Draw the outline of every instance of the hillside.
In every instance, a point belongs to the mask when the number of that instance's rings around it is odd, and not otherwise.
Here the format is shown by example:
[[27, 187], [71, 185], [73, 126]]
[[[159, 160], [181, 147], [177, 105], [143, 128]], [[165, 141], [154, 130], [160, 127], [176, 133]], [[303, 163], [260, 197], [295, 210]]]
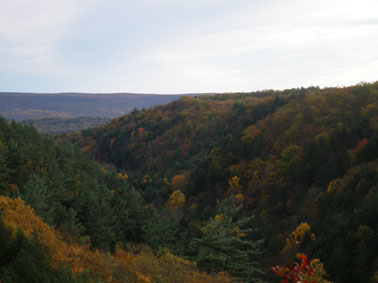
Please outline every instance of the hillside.
[[131, 113], [116, 119], [104, 126], [63, 137], [81, 147], [83, 151], [92, 155], [99, 161], [113, 164], [133, 178], [146, 201], [162, 209], [174, 199], [183, 206], [174, 216], [187, 237], [181, 238], [182, 254], [194, 256], [201, 265], [201, 256], [186, 247], [191, 238], [199, 235], [208, 218], [216, 214], [217, 199], [221, 200], [233, 195], [243, 204], [242, 215], [256, 215], [253, 226], [258, 228], [251, 239], [265, 238], [265, 251], [262, 263], [268, 282], [274, 282], [269, 267], [293, 258], [296, 253], [303, 252], [314, 258], [319, 258], [334, 282], [369, 282], [378, 270], [378, 247], [376, 239], [378, 232], [378, 212], [376, 204], [378, 200], [378, 83], [343, 88], [323, 89], [315, 88], [228, 94], [198, 97], [183, 97], [169, 104]]
[[112, 166], [103, 167], [78, 151], [78, 149], [67, 143], [57, 144], [51, 137], [38, 134], [35, 128], [29, 125], [23, 126], [15, 122], [8, 123], [5, 119], [0, 118], [0, 280], [5, 283], [18, 282], [154, 282], [230, 282], [230, 277], [224, 272], [210, 274], [199, 270], [195, 263], [172, 254], [167, 248], [171, 246], [176, 236], [176, 226], [170, 213], [159, 212], [154, 208], [146, 205], [126, 174], [117, 173]]
[[167, 103], [181, 97], [178, 95], [162, 95], [144, 94], [122, 93], [97, 94], [81, 93], [8, 93], [2, 92], [0, 95], [0, 115], [10, 120], [20, 120], [50, 118], [67, 118], [90, 117], [113, 118], [132, 111], [134, 108], [138, 109], [147, 108], [159, 104]]
[[[210, 275], [199, 271], [192, 262], [174, 256], [167, 251], [156, 256], [151, 249], [145, 246], [128, 247], [128, 251], [118, 246], [112, 255], [98, 250], [92, 250], [87, 246], [65, 241], [62, 233], [53, 229], [34, 214], [33, 210], [29, 207], [19, 198], [13, 200], [7, 197], [0, 196], [0, 210], [2, 214], [0, 225], [0, 236], [8, 245], [1, 245], [0, 252], [10, 257], [2, 264], [2, 282], [19, 282], [20, 279], [25, 279], [28, 283], [31, 278], [37, 282], [94, 282], [136, 282], [148, 282], [152, 279], [157, 278], [171, 282], [218, 282], [229, 283], [230, 281], [224, 274]], [[17, 236], [11, 235], [18, 230]], [[147, 262], [149, 264], [148, 268], [144, 267]], [[22, 245], [16, 242], [22, 240]], [[28, 257], [38, 257], [32, 260]]]

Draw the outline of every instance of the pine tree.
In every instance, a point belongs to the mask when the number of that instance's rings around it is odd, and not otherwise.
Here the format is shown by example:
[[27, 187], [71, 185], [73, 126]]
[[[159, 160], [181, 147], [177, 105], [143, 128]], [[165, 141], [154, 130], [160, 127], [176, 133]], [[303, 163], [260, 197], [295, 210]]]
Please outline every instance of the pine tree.
[[27, 182], [24, 186], [21, 191], [21, 198], [27, 202], [34, 210], [36, 214], [42, 218], [46, 223], [52, 225], [54, 222], [54, 208], [55, 206], [52, 200], [52, 196], [47, 187], [45, 181], [35, 174], [32, 174]]
[[131, 241], [135, 242], [139, 242], [143, 240], [142, 233], [143, 211], [142, 200], [141, 195], [133, 188], [126, 184], [122, 186], [120, 185], [121, 189], [115, 192], [113, 200], [113, 207], [117, 213], [118, 235], [119, 239], [123, 242]]
[[250, 228], [243, 229], [253, 218], [253, 216], [238, 218], [237, 216], [243, 205], [235, 205], [235, 196], [231, 195], [229, 198], [218, 204], [218, 213], [214, 218], [210, 218], [206, 225], [201, 230], [204, 237], [192, 240], [190, 245], [193, 250], [198, 252], [194, 258], [199, 267], [209, 272], [226, 271], [238, 280], [245, 282], [258, 282], [259, 280], [255, 275], [263, 273], [258, 268], [257, 258], [261, 253], [261, 247], [264, 240], [251, 240], [248, 235], [255, 230]]
[[153, 208], [148, 208], [146, 212], [147, 216], [145, 221], [142, 227], [144, 234], [144, 241], [155, 250], [161, 247], [165, 247], [170, 248], [175, 240], [176, 228], [175, 224], [171, 219], [164, 215], [159, 215], [157, 211]]
[[7, 187], [8, 181], [8, 172], [6, 155], [7, 149], [5, 145], [0, 141], [0, 192], [2, 192], [2, 194]]

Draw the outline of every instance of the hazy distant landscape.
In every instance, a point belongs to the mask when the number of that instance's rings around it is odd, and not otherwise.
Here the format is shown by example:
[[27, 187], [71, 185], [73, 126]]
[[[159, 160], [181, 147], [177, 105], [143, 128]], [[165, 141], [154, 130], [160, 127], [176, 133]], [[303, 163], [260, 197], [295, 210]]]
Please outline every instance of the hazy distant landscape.
[[14, 93], [2, 92], [0, 95], [0, 116], [10, 120], [15, 120], [19, 121], [23, 124], [33, 124], [40, 133], [58, 134], [78, 131], [84, 129], [100, 126], [108, 122], [113, 118], [123, 115], [130, 112], [135, 109], [139, 109], [148, 108], [160, 104], [164, 104], [177, 99], [180, 95], [137, 94], [131, 93], [110, 93], [106, 94], [84, 93]]
[[112, 120], [108, 118], [96, 117], [79, 117], [77, 118], [49, 118], [29, 120], [24, 120], [20, 121], [21, 124], [26, 125], [31, 124], [36, 128], [38, 132], [45, 134], [49, 134], [54, 135], [66, 133], [74, 132], [100, 126], [106, 124]]
[[135, 108], [139, 109], [146, 108], [159, 104], [163, 104], [177, 99], [180, 95], [166, 95], [144, 94], [122, 93], [97, 94], [83, 93], [14, 93], [2, 92], [0, 95], [0, 115], [7, 119], [16, 120], [38, 119], [51, 118], [67, 118], [90, 117], [114, 118], [130, 112]]

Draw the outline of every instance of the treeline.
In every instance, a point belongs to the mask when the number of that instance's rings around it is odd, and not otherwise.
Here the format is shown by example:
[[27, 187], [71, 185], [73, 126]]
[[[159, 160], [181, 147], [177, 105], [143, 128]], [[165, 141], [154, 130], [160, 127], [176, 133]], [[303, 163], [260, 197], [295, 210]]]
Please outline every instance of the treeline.
[[217, 201], [237, 196], [238, 202], [244, 204], [239, 214], [246, 217], [254, 214], [255, 218], [247, 229], [257, 227], [257, 231], [248, 234], [246, 239], [254, 241], [265, 238], [262, 264], [266, 280], [274, 283], [269, 267], [293, 258], [297, 252], [304, 252], [312, 258], [319, 258], [330, 275], [330, 280], [337, 282], [368, 282], [378, 277], [378, 246], [376, 241], [378, 233], [378, 212], [376, 204], [378, 200], [378, 82], [337, 89], [322, 89], [316, 88], [229, 94], [199, 97], [184, 97], [169, 104], [142, 111], [136, 111], [114, 120], [105, 126], [62, 137], [80, 146], [84, 152], [90, 153], [99, 161], [113, 164], [134, 178], [143, 198], [153, 206], [162, 209], [173, 199], [181, 205], [174, 215], [183, 235], [177, 243], [184, 249], [176, 252], [189, 256], [195, 256], [189, 248], [192, 237], [205, 236], [209, 217], [220, 215], [216, 221], [222, 222], [223, 213], [217, 214]]
[[75, 132], [86, 129], [101, 126], [111, 121], [107, 118], [95, 117], [79, 117], [77, 118], [50, 118], [31, 120], [24, 120], [19, 122], [24, 125], [30, 124], [34, 126], [40, 134], [41, 133], [55, 135]]

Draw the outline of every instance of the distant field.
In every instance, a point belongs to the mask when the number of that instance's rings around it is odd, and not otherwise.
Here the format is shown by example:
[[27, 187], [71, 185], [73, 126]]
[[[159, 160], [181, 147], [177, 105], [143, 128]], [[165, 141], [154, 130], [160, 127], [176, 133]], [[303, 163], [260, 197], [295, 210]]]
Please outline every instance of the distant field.
[[20, 122], [23, 124], [31, 124], [35, 126], [39, 133], [44, 133], [54, 135], [66, 133], [74, 132], [103, 125], [109, 122], [112, 120], [108, 118], [92, 117], [81, 117], [77, 118], [49, 118], [33, 120], [24, 120]]
[[11, 120], [19, 120], [53, 118], [65, 118], [90, 117], [113, 118], [120, 116], [132, 111], [135, 108], [139, 109], [146, 108], [159, 104], [164, 104], [172, 101], [180, 97], [180, 95], [166, 95], [144, 94], [120, 93], [98, 94], [76, 93], [57, 93], [53, 94], [25, 93], [6, 93], [4, 92], [0, 94], [0, 115]]

